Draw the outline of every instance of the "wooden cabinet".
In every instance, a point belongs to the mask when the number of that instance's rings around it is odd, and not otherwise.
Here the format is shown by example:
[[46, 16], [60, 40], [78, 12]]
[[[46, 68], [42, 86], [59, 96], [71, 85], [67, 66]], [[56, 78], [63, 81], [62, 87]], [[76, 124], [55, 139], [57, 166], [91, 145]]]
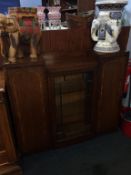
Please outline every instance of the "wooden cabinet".
[[120, 116], [120, 103], [122, 91], [125, 69], [128, 60], [126, 55], [118, 54], [107, 56], [107, 57], [94, 54], [82, 53], [77, 53], [77, 57], [74, 53], [63, 54], [57, 53], [48, 53], [43, 56], [43, 60], [33, 63], [29, 62], [25, 62], [18, 64], [6, 66], [7, 88], [11, 104], [18, 145], [19, 148], [22, 153], [28, 153], [42, 151], [46, 149], [57, 147], [64, 145], [81, 141], [101, 133], [110, 132], [114, 130], [118, 127]]
[[[128, 59], [128, 55], [124, 53], [125, 48], [128, 36], [129, 28], [124, 28], [121, 33], [119, 40], [121, 51], [115, 54], [98, 55], [91, 51], [92, 49], [92, 42], [89, 31], [89, 25], [88, 27], [67, 30], [53, 31], [46, 31], [42, 34], [41, 45], [41, 50], [44, 51], [41, 57], [35, 62], [31, 62], [26, 58], [19, 62], [19, 61], [15, 64], [9, 64], [4, 66], [6, 81], [7, 92], [8, 92], [12, 112], [17, 144], [19, 149], [23, 154], [41, 151], [70, 143], [74, 143], [104, 132], [110, 132], [114, 130], [118, 127], [120, 116], [120, 103], [124, 81], [125, 72]], [[0, 141], [1, 149], [3, 149], [3, 142]], [[125, 39], [121, 39], [123, 35]]]
[[6, 101], [5, 90], [5, 86], [3, 76], [0, 70], [0, 174], [3, 175], [22, 175], [22, 173], [20, 167], [16, 164], [17, 160], [17, 158], [14, 144], [12, 134], [8, 117], [9, 117], [9, 115]]
[[44, 67], [42, 67], [43, 64], [39, 65], [35, 64], [33, 65], [29, 63], [28, 65], [26, 64], [20, 64], [8, 67], [6, 72], [8, 83], [7, 88], [9, 93], [9, 97], [11, 102], [11, 106], [13, 111], [13, 117], [15, 125], [16, 134], [18, 145], [19, 148], [22, 153], [33, 152], [42, 151], [40, 150], [47, 149], [50, 145], [50, 134], [49, 127], [48, 104], [48, 103], [47, 80], [45, 72]]

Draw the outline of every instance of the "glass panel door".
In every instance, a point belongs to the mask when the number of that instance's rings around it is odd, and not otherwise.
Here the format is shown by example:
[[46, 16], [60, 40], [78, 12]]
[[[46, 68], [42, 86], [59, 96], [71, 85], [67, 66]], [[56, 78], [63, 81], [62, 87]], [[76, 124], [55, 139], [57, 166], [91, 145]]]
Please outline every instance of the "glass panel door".
[[93, 82], [93, 72], [86, 72], [84, 73], [76, 74], [60, 76], [55, 78], [55, 91], [56, 111], [56, 118], [57, 122], [56, 133], [57, 133], [56, 137], [58, 140], [61, 139], [69, 139], [88, 134], [91, 128], [92, 124], [92, 115], [91, 110], [92, 112], [92, 102]]

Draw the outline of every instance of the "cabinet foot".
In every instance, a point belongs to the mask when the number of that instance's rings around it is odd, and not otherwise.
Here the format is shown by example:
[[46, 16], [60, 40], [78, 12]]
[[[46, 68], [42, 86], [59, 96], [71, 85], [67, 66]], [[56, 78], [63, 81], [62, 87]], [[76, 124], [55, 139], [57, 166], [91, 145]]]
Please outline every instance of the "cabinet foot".
[[0, 175], [23, 175], [22, 171], [20, 166], [13, 164], [10, 165], [8, 164], [4, 165], [1, 165], [0, 168]]

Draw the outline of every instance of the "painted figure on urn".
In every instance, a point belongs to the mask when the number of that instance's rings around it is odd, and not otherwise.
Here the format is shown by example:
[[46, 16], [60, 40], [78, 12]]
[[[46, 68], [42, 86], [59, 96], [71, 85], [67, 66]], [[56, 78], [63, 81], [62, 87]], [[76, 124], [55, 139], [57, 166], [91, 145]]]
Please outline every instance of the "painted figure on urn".
[[116, 0], [118, 1], [112, 0], [105, 0], [101, 1], [95, 2], [98, 9], [98, 13], [95, 19], [93, 20], [91, 30], [91, 35], [93, 40], [97, 42], [95, 46], [94, 47], [94, 51], [98, 52], [99, 53], [112, 53], [117, 52], [121, 49], [120, 48], [117, 42], [117, 39], [120, 33], [122, 25], [122, 14], [124, 7], [127, 3], [127, 0]]

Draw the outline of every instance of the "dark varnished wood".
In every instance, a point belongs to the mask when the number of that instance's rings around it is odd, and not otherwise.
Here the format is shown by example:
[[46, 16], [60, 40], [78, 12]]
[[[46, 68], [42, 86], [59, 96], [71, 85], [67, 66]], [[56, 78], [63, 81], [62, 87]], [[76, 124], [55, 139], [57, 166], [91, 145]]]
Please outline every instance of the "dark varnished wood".
[[[43, 55], [48, 74], [49, 99], [50, 116], [51, 116], [52, 123], [52, 127], [53, 139], [54, 145], [58, 147], [62, 145], [66, 145], [71, 143], [75, 143], [81, 140], [85, 140], [85, 139], [90, 137], [93, 135], [94, 117], [93, 119], [94, 103], [95, 95], [96, 89], [95, 91], [96, 86], [95, 83], [97, 62], [95, 58], [93, 60], [93, 57], [87, 56], [87, 53], [83, 54], [84, 53], [80, 53], [76, 52], [78, 53], [68, 53], [70, 54], [64, 53], [55, 53], [47, 54]], [[68, 84], [68, 81], [63, 83], [63, 85], [61, 81], [61, 86], [63, 86], [63, 91], [64, 89], [64, 84], [66, 85], [65, 88], [66, 94], [63, 94], [63, 99], [65, 98], [66, 99], [65, 103], [68, 103], [68, 95], [69, 97], [69, 104], [71, 99], [73, 100], [74, 105], [76, 105], [75, 99], [79, 99], [79, 94], [83, 92], [81, 91], [76, 92], [72, 93], [73, 89], [70, 88], [74, 86], [70, 80], [71, 76], [76, 77], [75, 83], [80, 83], [82, 79], [79, 79], [79, 75], [80, 75], [85, 73], [89, 71], [93, 71], [94, 75], [93, 87], [92, 100], [90, 98], [90, 103], [92, 103], [91, 107], [92, 109], [92, 123], [91, 128], [84, 130], [85, 124], [83, 119], [81, 119], [85, 116], [78, 114], [81, 112], [80, 111], [74, 116], [71, 111], [72, 110], [69, 106], [64, 109], [64, 105], [62, 108], [63, 108], [63, 112], [68, 114], [72, 113], [72, 116], [68, 116], [63, 118], [64, 119], [57, 119], [57, 115], [56, 102], [55, 82], [58, 78], [58, 81], [64, 78], [69, 78], [69, 80], [70, 84]], [[58, 139], [56, 134], [57, 128], [57, 124], [61, 121], [59, 120], [63, 120], [63, 124], [61, 123], [61, 130], [64, 130], [65, 134], [63, 134], [63, 138]], [[69, 129], [66, 125], [70, 125], [70, 131]], [[80, 123], [80, 125], [78, 121], [82, 122]], [[76, 126], [77, 128], [77, 133], [76, 130]], [[77, 77], [78, 75], [78, 79], [77, 81]], [[58, 137], [62, 137], [60, 136], [58, 135]], [[71, 90], [72, 94], [70, 92]], [[68, 92], [69, 89], [69, 94]]]
[[0, 70], [0, 174], [3, 175], [3, 174], [8, 175], [22, 175], [22, 173], [20, 167], [16, 165], [17, 158], [14, 144], [13, 140], [14, 141], [10, 126], [9, 120], [8, 119], [9, 115], [6, 102], [5, 89], [5, 82], [4, 75], [2, 70]]
[[62, 52], [60, 53], [48, 53], [43, 55], [43, 57], [48, 73], [53, 74], [51, 75], [60, 74], [66, 72], [66, 73], [69, 72], [69, 73], [75, 71], [83, 71], [95, 69], [96, 65], [97, 67], [97, 62], [95, 58], [90, 53], [76, 52], [75, 53], [71, 52], [71, 53]]
[[50, 142], [49, 120], [48, 112], [47, 114], [48, 108], [48, 102], [47, 81], [46, 74], [42, 66], [42, 65], [33, 64], [29, 64], [25, 66], [21, 63], [22, 64], [16, 64], [14, 69], [14, 66], [9, 66], [6, 73], [8, 84], [9, 96], [11, 103], [12, 108], [14, 115], [13, 115], [16, 128], [16, 134], [19, 147], [20, 151], [24, 153], [38, 151], [49, 148]]
[[95, 8], [95, 0], [77, 0], [78, 12], [78, 13], [82, 12], [86, 12], [90, 10], [94, 10]]
[[0, 175], [23, 175], [23, 174], [19, 166], [15, 165], [16, 166], [12, 165], [4, 165], [0, 167]]
[[[13, 120], [14, 120], [18, 146], [22, 153], [26, 153], [39, 152], [37, 151], [48, 149], [55, 146], [66, 145], [67, 142], [74, 143], [92, 136], [99, 133], [112, 131], [117, 128], [120, 117], [119, 113], [120, 105], [120, 101], [124, 80], [124, 76], [128, 58], [128, 54], [124, 54], [129, 31], [129, 28], [123, 28], [118, 41], [120, 45], [121, 51], [115, 54], [98, 55], [92, 51], [94, 43], [92, 41], [90, 35], [90, 28], [89, 26], [83, 27], [65, 30], [51, 31], [43, 31], [40, 46], [40, 56], [36, 62], [30, 62], [28, 58], [24, 58], [23, 61], [19, 60], [16, 64], [9, 64], [4, 66], [6, 80], [6, 84], [13, 113]], [[56, 139], [56, 103], [55, 81], [63, 76], [78, 75], [89, 71], [93, 71], [93, 89], [90, 109], [92, 112], [92, 124], [86, 135], [85, 132], [76, 133], [76, 135], [70, 136], [65, 139]], [[80, 116], [71, 116], [70, 120], [64, 119], [64, 121], [72, 122], [73, 121], [77, 123], [77, 120], [80, 120]], [[74, 86], [69, 84], [65, 86], [68, 89]], [[70, 125], [71, 133], [74, 126]], [[77, 129], [81, 131], [82, 126]], [[122, 40], [123, 36], [127, 39]], [[64, 82], [61, 86], [64, 88]], [[70, 135], [70, 132], [66, 133]]]
[[42, 34], [42, 36], [40, 46], [41, 53], [45, 53], [58, 52], [56, 53], [63, 52], [67, 52], [65, 53], [74, 52], [72, 53], [78, 52], [82, 52], [84, 53], [85, 51], [92, 50], [93, 46], [93, 42], [91, 38], [90, 29], [90, 25], [86, 27], [81, 27], [73, 29], [64, 30], [48, 31], [44, 31]]
[[105, 62], [104, 57], [102, 61], [102, 55], [101, 58], [100, 57], [101, 61], [100, 60], [101, 65], [100, 65], [98, 73], [98, 81], [97, 96], [96, 96], [98, 100], [97, 107], [97, 125], [96, 129], [98, 133], [104, 132], [108, 132], [117, 128], [115, 127], [118, 126], [120, 117], [120, 106], [122, 94], [123, 85], [126, 65], [128, 60], [128, 57], [126, 57], [118, 55], [115, 59], [113, 59], [110, 57], [108, 57], [108, 61], [106, 60]]

